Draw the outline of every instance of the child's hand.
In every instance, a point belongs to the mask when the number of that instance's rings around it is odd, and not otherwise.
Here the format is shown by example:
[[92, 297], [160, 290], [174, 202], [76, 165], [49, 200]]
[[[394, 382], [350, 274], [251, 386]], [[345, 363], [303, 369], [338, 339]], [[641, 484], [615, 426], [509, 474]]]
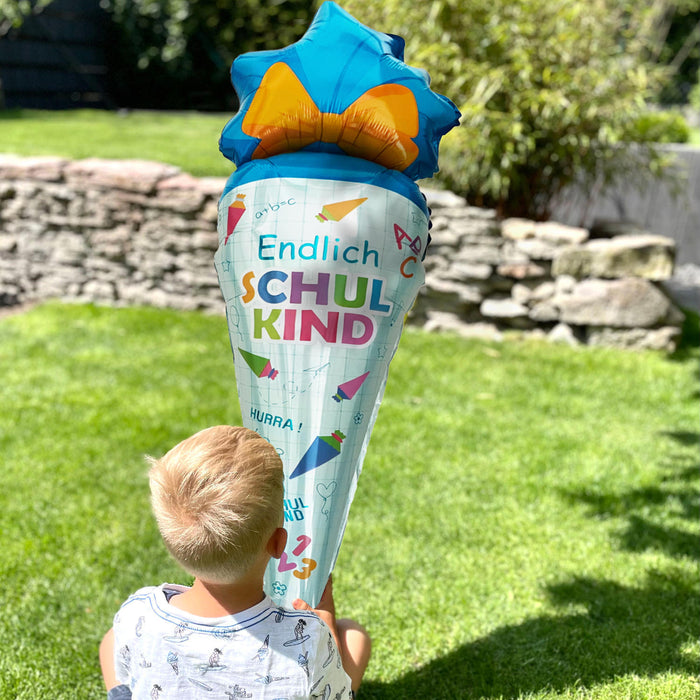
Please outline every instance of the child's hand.
[[294, 609], [299, 610], [312, 611], [322, 620], [328, 625], [338, 645], [338, 640], [335, 608], [332, 587], [332, 577], [329, 578], [317, 608], [313, 608], [307, 603], [300, 599], [293, 600], [293, 605]]
[[293, 609], [313, 612], [328, 625], [332, 634], [345, 670], [351, 680], [353, 692], [358, 690], [370, 657], [371, 645], [371, 640], [366, 630], [360, 625], [349, 619], [342, 619], [337, 623], [332, 587], [332, 581], [330, 576], [317, 607], [314, 609], [304, 601], [300, 599], [293, 600]]
[[318, 605], [317, 610], [321, 610], [331, 614], [335, 621], [336, 614], [333, 594], [332, 575], [330, 575]]

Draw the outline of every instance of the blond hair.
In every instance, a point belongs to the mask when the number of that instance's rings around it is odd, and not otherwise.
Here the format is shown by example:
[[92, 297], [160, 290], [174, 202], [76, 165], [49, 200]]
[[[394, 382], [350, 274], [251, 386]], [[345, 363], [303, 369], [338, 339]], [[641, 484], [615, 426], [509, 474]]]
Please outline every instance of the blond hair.
[[253, 431], [241, 427], [217, 426], [199, 432], [178, 444], [160, 459], [147, 458], [151, 465], [149, 474], [152, 508], [163, 539], [170, 553], [187, 572], [211, 583], [230, 583], [240, 578], [261, 554], [274, 529], [281, 525], [283, 517], [283, 470], [281, 460], [272, 445]]

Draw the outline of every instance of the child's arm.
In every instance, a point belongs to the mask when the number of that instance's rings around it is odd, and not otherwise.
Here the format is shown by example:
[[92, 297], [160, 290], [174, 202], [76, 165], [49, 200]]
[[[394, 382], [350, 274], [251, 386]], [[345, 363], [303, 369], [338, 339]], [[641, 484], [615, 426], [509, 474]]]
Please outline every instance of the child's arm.
[[108, 691], [118, 684], [114, 662], [114, 631], [112, 627], [105, 635], [99, 647], [99, 658], [104, 681]]
[[108, 700], [129, 700], [132, 696], [130, 689], [125, 685], [120, 685], [117, 679], [114, 662], [114, 631], [112, 627], [105, 635], [99, 647], [99, 658], [104, 681], [108, 694]]
[[317, 608], [313, 610], [304, 600], [298, 599], [293, 602], [293, 608], [300, 610], [309, 610], [315, 612], [329, 628], [333, 636], [341, 658], [343, 667], [351, 680], [352, 690], [356, 692], [359, 687], [368, 664], [371, 652], [371, 640], [366, 630], [356, 622], [348, 619], [336, 620], [336, 614], [332, 589], [332, 581], [330, 577]]
[[335, 642], [338, 649], [342, 651], [339, 639], [332, 588], [332, 576], [329, 578], [319, 603], [316, 609], [314, 609], [304, 601], [300, 599], [293, 600], [293, 607], [298, 610], [306, 610], [314, 612], [329, 628], [333, 636]]

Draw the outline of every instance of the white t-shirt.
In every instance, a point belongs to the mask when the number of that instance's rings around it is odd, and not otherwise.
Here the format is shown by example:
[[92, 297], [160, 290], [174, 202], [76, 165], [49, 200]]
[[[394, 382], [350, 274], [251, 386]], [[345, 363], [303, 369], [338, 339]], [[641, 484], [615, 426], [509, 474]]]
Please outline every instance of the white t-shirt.
[[217, 618], [198, 617], [173, 606], [168, 602], [171, 597], [189, 589], [175, 584], [163, 584], [157, 587], [142, 588], [126, 600], [114, 618], [115, 666], [118, 681], [130, 687], [135, 700], [151, 700], [179, 698], [217, 700], [241, 699], [290, 700], [300, 698], [346, 699], [351, 697], [351, 681], [343, 669], [339, 653], [329, 629], [314, 613], [278, 608], [268, 596], [258, 605], [234, 615]]

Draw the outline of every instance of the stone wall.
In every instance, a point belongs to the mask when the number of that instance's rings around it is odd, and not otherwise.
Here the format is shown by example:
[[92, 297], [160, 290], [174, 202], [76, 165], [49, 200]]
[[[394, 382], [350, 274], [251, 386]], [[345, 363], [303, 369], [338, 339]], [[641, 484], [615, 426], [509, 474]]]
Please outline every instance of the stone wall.
[[683, 315], [675, 306], [660, 283], [672, 277], [674, 261], [674, 242], [670, 238], [642, 233], [590, 240], [588, 230], [552, 222], [540, 223], [519, 219], [497, 221], [494, 212], [467, 206], [465, 200], [449, 192], [426, 192], [432, 211], [432, 242], [426, 258], [427, 280], [414, 310], [415, 320], [429, 330], [453, 330], [463, 335], [474, 335], [499, 339], [504, 332], [515, 331], [565, 342], [635, 348], [674, 349]]
[[[217, 246], [216, 206], [225, 181], [220, 178], [194, 178], [171, 166], [142, 161], [108, 161], [93, 159], [72, 162], [57, 158], [20, 158], [0, 155], [0, 307], [53, 299], [121, 305], [146, 305], [225, 312], [212, 259]], [[452, 192], [425, 191], [432, 214], [432, 242], [426, 258], [427, 280], [411, 316], [411, 322], [431, 330], [449, 330], [468, 336], [499, 338], [509, 332], [532, 334], [566, 342], [672, 350], [683, 318], [658, 283], [672, 275], [674, 246], [671, 239], [644, 234], [621, 236], [611, 240], [590, 240], [587, 230], [550, 223], [538, 224], [523, 220], [497, 221], [492, 211], [470, 207]]]
[[223, 313], [223, 304], [213, 263], [213, 254], [217, 246], [217, 202], [225, 181], [220, 178], [196, 179], [171, 166], [143, 161], [108, 161], [93, 159], [71, 162], [56, 158], [17, 158], [0, 155], [0, 305], [41, 301], [48, 298], [119, 305], [147, 305], [185, 309], [204, 309]]

